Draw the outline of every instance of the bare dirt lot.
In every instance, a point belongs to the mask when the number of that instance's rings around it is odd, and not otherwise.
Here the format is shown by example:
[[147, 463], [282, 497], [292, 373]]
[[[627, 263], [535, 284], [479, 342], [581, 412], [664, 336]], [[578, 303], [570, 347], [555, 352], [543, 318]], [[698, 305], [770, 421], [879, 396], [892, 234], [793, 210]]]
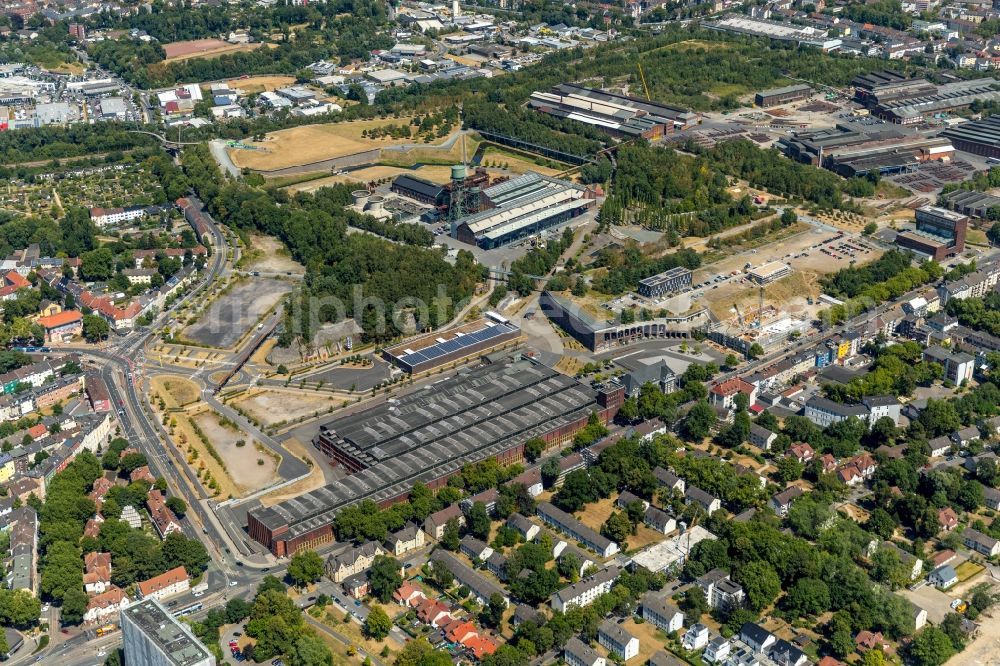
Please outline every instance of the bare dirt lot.
[[[222, 425], [217, 414], [211, 411], [206, 411], [194, 417], [195, 422], [205, 434], [212, 445], [224, 461], [227, 474], [242, 493], [247, 494], [266, 487], [278, 480], [277, 471], [279, 461], [256, 448], [253, 439], [240, 430]], [[240, 441], [245, 442], [241, 447], [236, 444]]]
[[251, 278], [234, 284], [228, 291], [214, 300], [194, 323], [187, 326], [182, 333], [184, 338], [202, 344], [220, 348], [230, 348], [267, 312], [287, 293], [293, 289], [292, 283], [279, 280], [263, 278]]
[[[703, 300], [718, 317], [729, 318], [733, 302], [743, 305], [755, 304], [759, 293], [756, 285], [748, 280], [743, 281], [742, 271], [746, 263], [751, 263], [755, 268], [772, 261], [783, 261], [792, 267], [793, 275], [765, 287], [765, 302], [791, 314], [809, 315], [806, 296], [818, 297], [820, 291], [818, 277], [851, 265], [852, 257], [839, 253], [836, 258], [811, 247], [834, 236], [833, 232], [814, 228], [779, 242], [726, 258], [708, 265], [694, 272], [693, 282], [697, 284], [721, 275], [728, 275], [736, 271], [736, 276], [724, 282], [708, 285], [698, 290], [703, 292]], [[874, 248], [852, 258], [856, 266], [876, 260], [882, 252]], [[808, 256], [796, 257], [806, 251]], [[861, 241], [851, 241], [856, 246]]]
[[281, 241], [274, 237], [261, 235], [252, 235], [252, 244], [255, 256], [248, 266], [249, 270], [253, 271], [283, 273], [288, 272], [295, 274], [304, 274], [303, 266], [291, 258], [287, 249]]
[[266, 148], [267, 152], [248, 150], [230, 150], [231, 159], [239, 167], [270, 170], [311, 163], [384, 147], [419, 142], [411, 138], [401, 139], [387, 138], [369, 139], [362, 136], [363, 130], [390, 125], [409, 125], [410, 118], [388, 118], [302, 126], [279, 131], [268, 134], [263, 142], [246, 142]]
[[166, 56], [165, 62], [176, 62], [194, 58], [210, 58], [229, 53], [252, 51], [262, 47], [261, 43], [247, 44], [233, 44], [217, 39], [202, 39], [169, 43], [163, 46]]
[[268, 91], [272, 91], [277, 88], [288, 86], [295, 82], [295, 78], [288, 76], [257, 76], [243, 79], [235, 79], [228, 82], [231, 88], [239, 90], [246, 94]]
[[310, 392], [285, 389], [262, 390], [249, 397], [242, 398], [232, 404], [246, 411], [265, 425], [271, 425], [284, 421], [293, 421], [299, 418], [310, 416], [317, 412], [326, 412], [332, 407], [338, 407], [340, 402], [329, 396]]

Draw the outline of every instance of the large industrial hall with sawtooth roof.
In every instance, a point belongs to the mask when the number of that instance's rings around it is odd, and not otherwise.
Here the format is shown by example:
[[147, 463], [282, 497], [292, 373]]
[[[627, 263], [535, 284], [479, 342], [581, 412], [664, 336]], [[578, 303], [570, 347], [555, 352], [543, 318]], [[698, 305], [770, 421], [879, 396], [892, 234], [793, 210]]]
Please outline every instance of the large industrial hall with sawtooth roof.
[[278, 556], [289, 555], [299, 549], [333, 540], [332, 524], [338, 510], [368, 498], [384, 506], [405, 499], [414, 482], [420, 481], [433, 488], [441, 486], [465, 465], [492, 457], [507, 465], [523, 459], [523, 444], [536, 436], [553, 446], [564, 444], [585, 425], [593, 412], [604, 422], [613, 417], [624, 393], [620, 384], [595, 389], [528, 358], [513, 357], [499, 362], [488, 362], [371, 409], [336, 419], [322, 426], [312, 444], [349, 474], [337, 482], [276, 505], [252, 509], [248, 514], [248, 533]]

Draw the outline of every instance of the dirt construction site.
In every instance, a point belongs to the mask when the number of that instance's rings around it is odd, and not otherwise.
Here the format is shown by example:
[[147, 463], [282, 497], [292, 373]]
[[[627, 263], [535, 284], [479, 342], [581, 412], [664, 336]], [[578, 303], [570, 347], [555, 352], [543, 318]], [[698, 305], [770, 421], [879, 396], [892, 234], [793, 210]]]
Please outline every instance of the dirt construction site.
[[[765, 286], [765, 302], [791, 314], [811, 316], [819, 309], [827, 306], [815, 304], [820, 292], [819, 277], [853, 265], [862, 265], [877, 259], [883, 252], [864, 241], [846, 236], [837, 240], [838, 232], [814, 227], [806, 231], [777, 243], [767, 245], [720, 260], [695, 271], [692, 277], [693, 285], [697, 285], [687, 297], [706, 306], [720, 319], [729, 318], [734, 302], [744, 306], [756, 304], [759, 298], [759, 286], [744, 275], [744, 267], [749, 263], [753, 269], [772, 262], [784, 262], [792, 268], [792, 275]], [[814, 304], [810, 306], [807, 302], [807, 297], [813, 298]], [[725, 279], [715, 281], [720, 276]]]
[[282, 296], [293, 289], [293, 284], [286, 281], [262, 278], [250, 278], [232, 284], [205, 309], [183, 332], [184, 338], [200, 344], [223, 349], [229, 349], [240, 340], [259, 319], [278, 303]]

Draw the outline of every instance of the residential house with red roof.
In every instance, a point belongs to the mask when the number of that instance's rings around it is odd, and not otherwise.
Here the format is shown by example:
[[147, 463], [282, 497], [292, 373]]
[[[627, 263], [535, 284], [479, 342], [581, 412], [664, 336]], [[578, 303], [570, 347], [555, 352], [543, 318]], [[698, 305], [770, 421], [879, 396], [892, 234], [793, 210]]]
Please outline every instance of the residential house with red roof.
[[946, 531], [952, 531], [958, 526], [958, 517], [955, 511], [950, 507], [946, 507], [938, 511], [938, 522], [941, 528]]
[[396, 602], [404, 606], [415, 607], [425, 596], [421, 588], [415, 584], [405, 580], [394, 593], [393, 597]]
[[45, 342], [65, 342], [74, 337], [82, 334], [82, 313], [77, 310], [66, 310], [51, 315], [39, 317], [36, 322], [44, 329]]
[[734, 408], [735, 396], [740, 393], [746, 395], [748, 399], [748, 405], [752, 405], [756, 401], [757, 395], [757, 387], [754, 385], [738, 377], [736, 377], [720, 383], [713, 387], [709, 392], [709, 402], [714, 406], [726, 409]]
[[810, 462], [815, 456], [815, 451], [808, 443], [802, 442], [791, 445], [785, 453], [786, 457], [790, 457], [794, 458], [799, 462], [803, 464]]
[[152, 489], [148, 494], [146, 504], [153, 524], [160, 538], [164, 539], [170, 534], [174, 532], [181, 532], [182, 528], [176, 515], [166, 504], [165, 500], [161, 492], [156, 489]]
[[190, 588], [190, 582], [188, 574], [183, 566], [179, 566], [164, 573], [136, 584], [140, 599], [154, 598], [161, 601], [170, 597], [187, 592]]
[[108, 591], [90, 598], [84, 617], [85, 623], [102, 623], [117, 617], [121, 610], [128, 608], [131, 602], [125, 592], [113, 584]]

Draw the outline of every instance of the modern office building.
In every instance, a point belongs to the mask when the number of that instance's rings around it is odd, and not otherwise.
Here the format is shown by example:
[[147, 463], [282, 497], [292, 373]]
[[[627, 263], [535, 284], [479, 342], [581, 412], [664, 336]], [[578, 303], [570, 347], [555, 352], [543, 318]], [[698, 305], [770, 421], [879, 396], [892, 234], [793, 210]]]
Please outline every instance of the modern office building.
[[786, 263], [779, 261], [774, 261], [753, 269], [747, 274], [751, 280], [759, 285], [767, 285], [788, 276], [792, 273], [791, 267]]
[[690, 287], [692, 280], [692, 274], [689, 269], [682, 267], [675, 267], [667, 271], [644, 279], [639, 281], [637, 290], [640, 295], [649, 298], [659, 298], [665, 295], [678, 292]]
[[129, 666], [216, 666], [216, 659], [190, 631], [187, 625], [174, 618], [159, 602], [153, 599], [147, 599], [131, 605], [120, 613], [125, 663]]
[[690, 339], [694, 331], [707, 328], [709, 321], [708, 312], [701, 308], [676, 316], [657, 317], [649, 321], [642, 321], [629, 324], [621, 324], [613, 321], [597, 319], [568, 297], [544, 290], [539, 298], [539, 307], [542, 313], [568, 334], [592, 351], [602, 351], [648, 339]]
[[938, 262], [949, 256], [957, 255], [964, 251], [969, 218], [959, 213], [934, 206], [923, 206], [915, 211], [915, 230], [900, 232], [896, 237], [896, 245], [913, 250]]
[[405, 499], [414, 483], [420, 481], [433, 488], [441, 487], [466, 464], [493, 458], [506, 465], [522, 460], [524, 442], [538, 436], [554, 447], [568, 443], [595, 412], [603, 423], [614, 417], [624, 398], [624, 387], [619, 384], [595, 389], [528, 358], [510, 357], [489, 362], [384, 404], [325, 423], [312, 444], [330, 458], [331, 463], [345, 468], [346, 476], [329, 485], [272, 506], [252, 509], [247, 516], [248, 533], [278, 556], [289, 556], [299, 549], [332, 541], [334, 516], [344, 507], [370, 498], [384, 507]]

